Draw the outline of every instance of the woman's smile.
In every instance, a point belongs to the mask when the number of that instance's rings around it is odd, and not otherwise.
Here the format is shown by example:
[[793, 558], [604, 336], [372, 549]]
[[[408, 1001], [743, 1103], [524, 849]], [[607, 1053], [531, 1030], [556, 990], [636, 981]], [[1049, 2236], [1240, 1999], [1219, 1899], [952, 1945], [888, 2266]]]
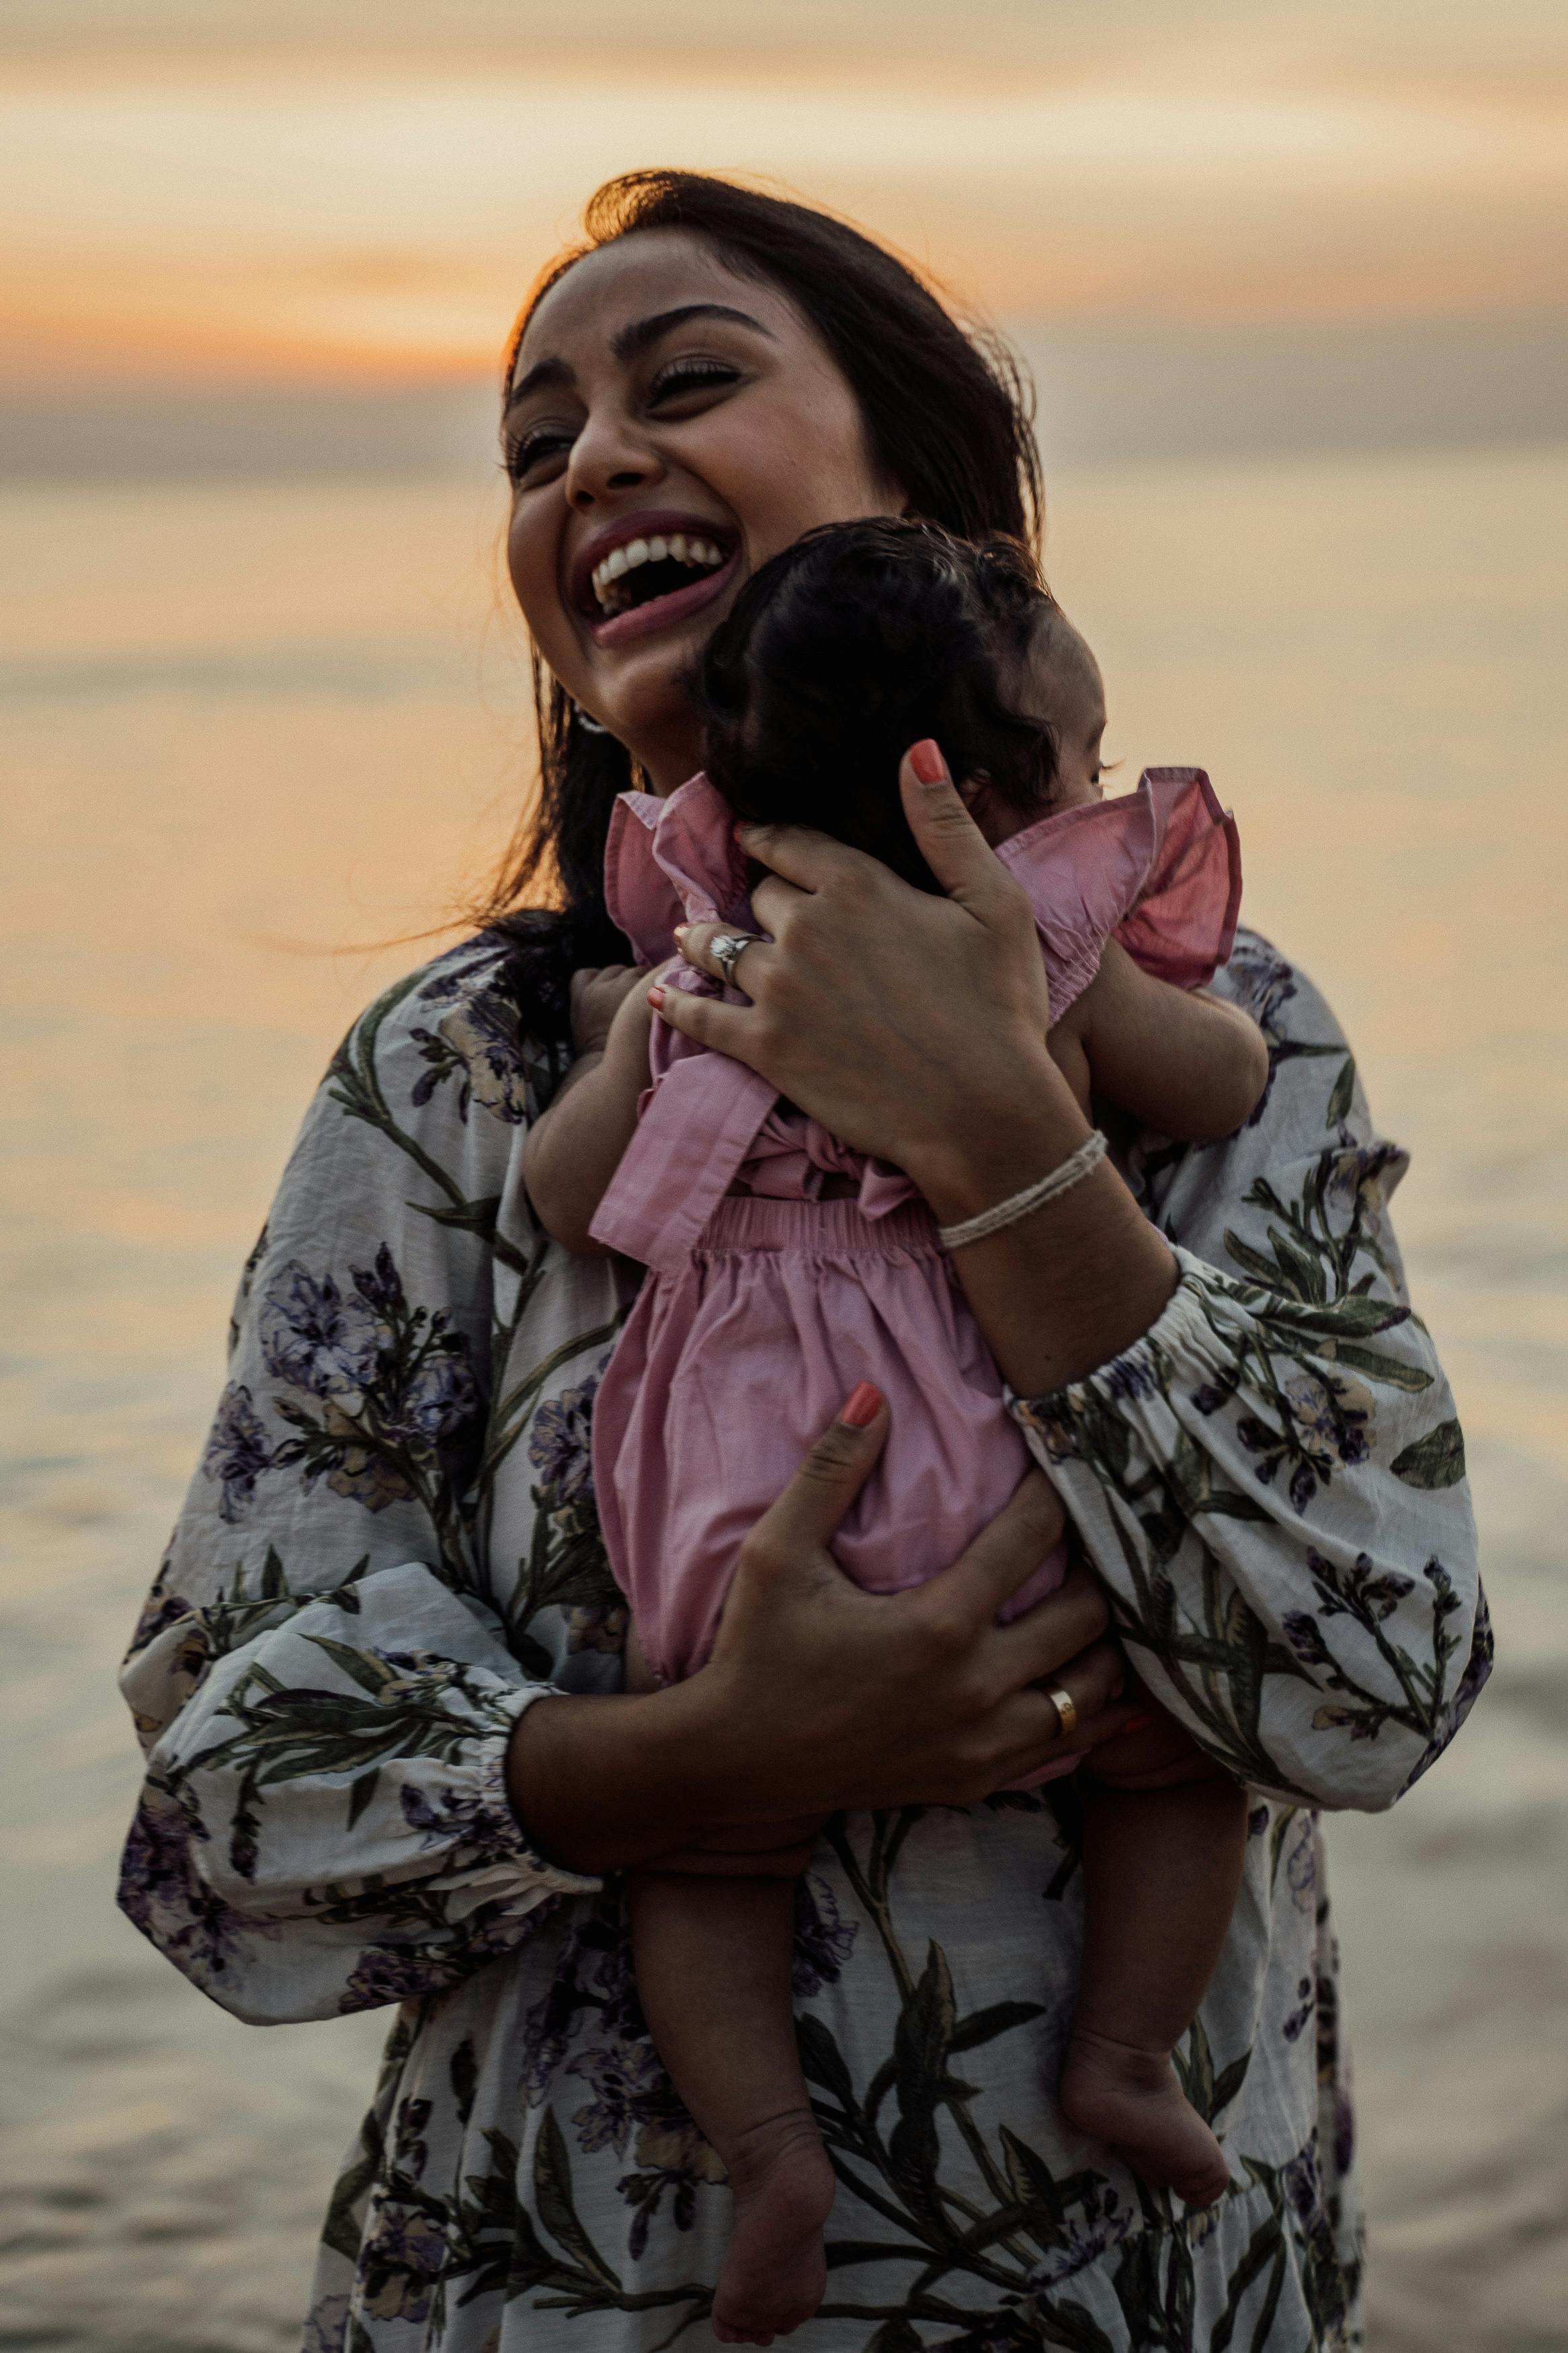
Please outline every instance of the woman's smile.
[[595, 645], [615, 647], [680, 622], [723, 594], [740, 571], [740, 542], [732, 525], [717, 523], [689, 511], [661, 508], [637, 511], [599, 527], [584, 541], [570, 561], [568, 603], [587, 621]]

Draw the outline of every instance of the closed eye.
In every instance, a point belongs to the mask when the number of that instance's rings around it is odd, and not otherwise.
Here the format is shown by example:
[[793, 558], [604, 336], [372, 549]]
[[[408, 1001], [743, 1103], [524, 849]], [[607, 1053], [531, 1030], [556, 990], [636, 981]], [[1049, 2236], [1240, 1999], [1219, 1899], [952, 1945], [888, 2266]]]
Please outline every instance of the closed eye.
[[647, 396], [648, 406], [656, 406], [689, 393], [721, 389], [739, 381], [741, 371], [731, 364], [716, 360], [686, 358], [671, 362], [655, 376]]
[[563, 458], [573, 445], [575, 435], [559, 425], [542, 425], [509, 438], [505, 446], [503, 459], [504, 470], [515, 485], [538, 477], [540, 469], [552, 458]]

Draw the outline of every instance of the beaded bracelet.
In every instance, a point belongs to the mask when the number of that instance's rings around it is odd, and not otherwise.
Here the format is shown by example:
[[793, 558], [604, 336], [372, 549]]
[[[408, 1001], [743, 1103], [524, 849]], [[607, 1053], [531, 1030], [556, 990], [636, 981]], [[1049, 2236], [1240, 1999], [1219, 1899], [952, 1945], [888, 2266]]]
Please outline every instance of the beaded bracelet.
[[1097, 1129], [1064, 1162], [1031, 1186], [967, 1220], [938, 1229], [938, 1240], [950, 1252], [980, 1240], [1007, 1228], [1067, 1192], [1091, 1174], [1108, 1149], [1105, 1134]]

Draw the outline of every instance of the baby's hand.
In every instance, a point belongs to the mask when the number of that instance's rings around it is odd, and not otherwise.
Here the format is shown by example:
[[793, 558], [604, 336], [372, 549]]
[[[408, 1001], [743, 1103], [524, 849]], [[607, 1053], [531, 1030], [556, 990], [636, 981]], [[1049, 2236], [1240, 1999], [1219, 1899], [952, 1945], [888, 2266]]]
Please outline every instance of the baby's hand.
[[570, 1012], [574, 1049], [579, 1058], [603, 1050], [620, 1006], [647, 976], [647, 967], [613, 965], [600, 968], [584, 968], [573, 974], [570, 985]]

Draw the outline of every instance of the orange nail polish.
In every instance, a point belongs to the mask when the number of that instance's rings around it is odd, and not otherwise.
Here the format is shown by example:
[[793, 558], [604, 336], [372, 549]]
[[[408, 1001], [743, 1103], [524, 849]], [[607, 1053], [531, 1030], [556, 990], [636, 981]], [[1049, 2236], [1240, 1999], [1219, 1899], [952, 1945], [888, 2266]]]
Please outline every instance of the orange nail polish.
[[881, 1393], [872, 1385], [862, 1380], [854, 1389], [841, 1410], [840, 1420], [847, 1427], [858, 1430], [868, 1426], [874, 1419], [882, 1404]]
[[662, 1009], [666, 992], [662, 986], [655, 986], [647, 991], [647, 1000], [656, 1010]]
[[910, 759], [918, 779], [928, 784], [936, 784], [944, 781], [947, 776], [946, 764], [935, 739], [923, 739], [910, 747]]

